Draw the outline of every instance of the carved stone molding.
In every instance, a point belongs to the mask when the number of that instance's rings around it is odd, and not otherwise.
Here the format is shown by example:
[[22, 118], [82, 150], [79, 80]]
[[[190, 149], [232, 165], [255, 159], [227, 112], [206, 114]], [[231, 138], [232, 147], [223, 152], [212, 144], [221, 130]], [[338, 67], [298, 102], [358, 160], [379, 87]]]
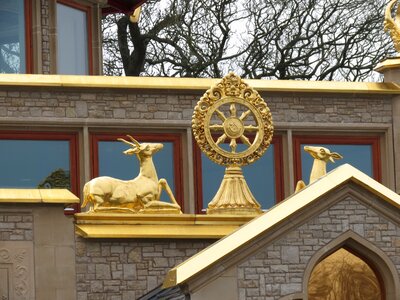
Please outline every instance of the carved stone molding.
[[0, 241], [0, 300], [23, 300], [34, 299], [34, 279], [33, 256], [33, 242], [11, 241]]

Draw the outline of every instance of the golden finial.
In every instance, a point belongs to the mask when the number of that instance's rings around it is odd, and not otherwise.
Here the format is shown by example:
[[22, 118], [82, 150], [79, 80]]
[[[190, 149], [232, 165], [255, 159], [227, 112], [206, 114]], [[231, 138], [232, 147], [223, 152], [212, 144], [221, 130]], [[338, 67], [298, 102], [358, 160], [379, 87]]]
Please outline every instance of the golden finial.
[[[242, 173], [241, 167], [252, 163], [261, 157], [270, 144], [273, 133], [273, 126], [271, 113], [267, 105], [257, 92], [242, 81], [240, 77], [231, 72], [216, 85], [208, 90], [199, 101], [194, 110], [192, 121], [192, 127], [195, 138], [201, 150], [214, 162], [227, 167], [224, 178], [217, 193], [208, 206], [207, 214], [261, 214], [261, 208], [250, 191]], [[243, 144], [244, 150], [238, 144]]]
[[386, 8], [385, 12], [384, 25], [384, 31], [389, 33], [395, 47], [396, 51], [400, 53], [400, 7], [399, 5], [396, 11], [395, 20], [392, 16], [392, 10], [397, 1], [398, 0], [391, 0], [387, 7]]

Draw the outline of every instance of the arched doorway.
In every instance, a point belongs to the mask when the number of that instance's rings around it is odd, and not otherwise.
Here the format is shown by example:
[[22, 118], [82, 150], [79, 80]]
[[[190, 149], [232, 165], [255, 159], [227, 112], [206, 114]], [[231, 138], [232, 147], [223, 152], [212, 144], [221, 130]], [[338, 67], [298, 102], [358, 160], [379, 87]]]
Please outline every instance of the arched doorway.
[[360, 299], [367, 300], [372, 300], [385, 299], [385, 292], [380, 275], [376, 273], [366, 261], [344, 248], [340, 248], [326, 257], [315, 266], [308, 282], [308, 300], [337, 300], [341, 299], [352, 300], [356, 300]]

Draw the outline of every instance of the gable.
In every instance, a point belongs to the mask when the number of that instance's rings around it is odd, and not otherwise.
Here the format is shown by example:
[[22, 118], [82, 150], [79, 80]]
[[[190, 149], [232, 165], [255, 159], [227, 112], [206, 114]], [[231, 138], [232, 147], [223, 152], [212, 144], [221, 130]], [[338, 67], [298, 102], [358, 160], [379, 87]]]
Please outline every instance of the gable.
[[[340, 200], [336, 202], [327, 209], [312, 217], [302, 224], [283, 234], [276, 240], [259, 248], [256, 252], [237, 264], [238, 284], [239, 295], [244, 295], [246, 299], [259, 299], [256, 297], [271, 297], [271, 299], [280, 299], [285, 296], [292, 295], [303, 297], [307, 292], [307, 286], [310, 273], [314, 265], [311, 261], [318, 252], [325, 251], [324, 255], [326, 256], [342, 247], [348, 247], [357, 252], [357, 247], [353, 245], [354, 239], [348, 238], [330, 248], [330, 244], [336, 239], [343, 235], [354, 236], [365, 241], [365, 245], [373, 252], [379, 249], [385, 253], [391, 262], [397, 262], [396, 267], [400, 269], [400, 253], [396, 249], [400, 243], [400, 225], [398, 221], [383, 212], [390, 208], [376, 198], [360, 199], [354, 192], [348, 194]], [[375, 263], [374, 267], [378, 270], [383, 267], [375, 260], [370, 260], [371, 263]], [[398, 272], [395, 270], [398, 282]]]
[[[235, 232], [214, 244], [170, 271], [164, 283], [164, 287], [172, 286], [176, 284], [188, 283], [190, 289], [195, 289], [205, 284], [205, 282], [217, 276], [234, 264], [244, 260], [262, 246], [280, 238], [283, 233], [305, 222], [335, 203], [347, 195], [351, 194], [355, 195], [359, 194], [358, 200], [369, 206], [373, 204], [385, 215], [395, 214], [397, 217], [400, 204], [400, 197], [393, 192], [349, 165], [345, 165], [336, 169], [302, 191], [294, 195], [261, 216], [245, 225]], [[203, 273], [208, 274], [203, 277]]]

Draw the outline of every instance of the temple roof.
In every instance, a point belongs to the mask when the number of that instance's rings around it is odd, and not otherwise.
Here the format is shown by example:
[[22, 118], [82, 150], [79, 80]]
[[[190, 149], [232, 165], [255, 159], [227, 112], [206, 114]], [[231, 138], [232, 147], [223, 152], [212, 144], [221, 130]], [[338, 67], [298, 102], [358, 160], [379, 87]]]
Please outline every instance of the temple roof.
[[268, 234], [268, 230], [273, 230], [274, 226], [286, 220], [290, 221], [290, 217], [300, 210], [308, 206], [328, 193], [349, 182], [362, 187], [381, 199], [400, 209], [400, 196], [362, 172], [348, 164], [345, 164], [333, 170], [326, 175], [285, 200], [281, 202], [257, 218], [244, 225], [234, 232], [205, 249], [182, 263], [169, 271], [162, 287], [166, 288], [182, 284], [193, 278], [211, 266], [216, 264], [235, 251], [254, 240], [262, 234]]

